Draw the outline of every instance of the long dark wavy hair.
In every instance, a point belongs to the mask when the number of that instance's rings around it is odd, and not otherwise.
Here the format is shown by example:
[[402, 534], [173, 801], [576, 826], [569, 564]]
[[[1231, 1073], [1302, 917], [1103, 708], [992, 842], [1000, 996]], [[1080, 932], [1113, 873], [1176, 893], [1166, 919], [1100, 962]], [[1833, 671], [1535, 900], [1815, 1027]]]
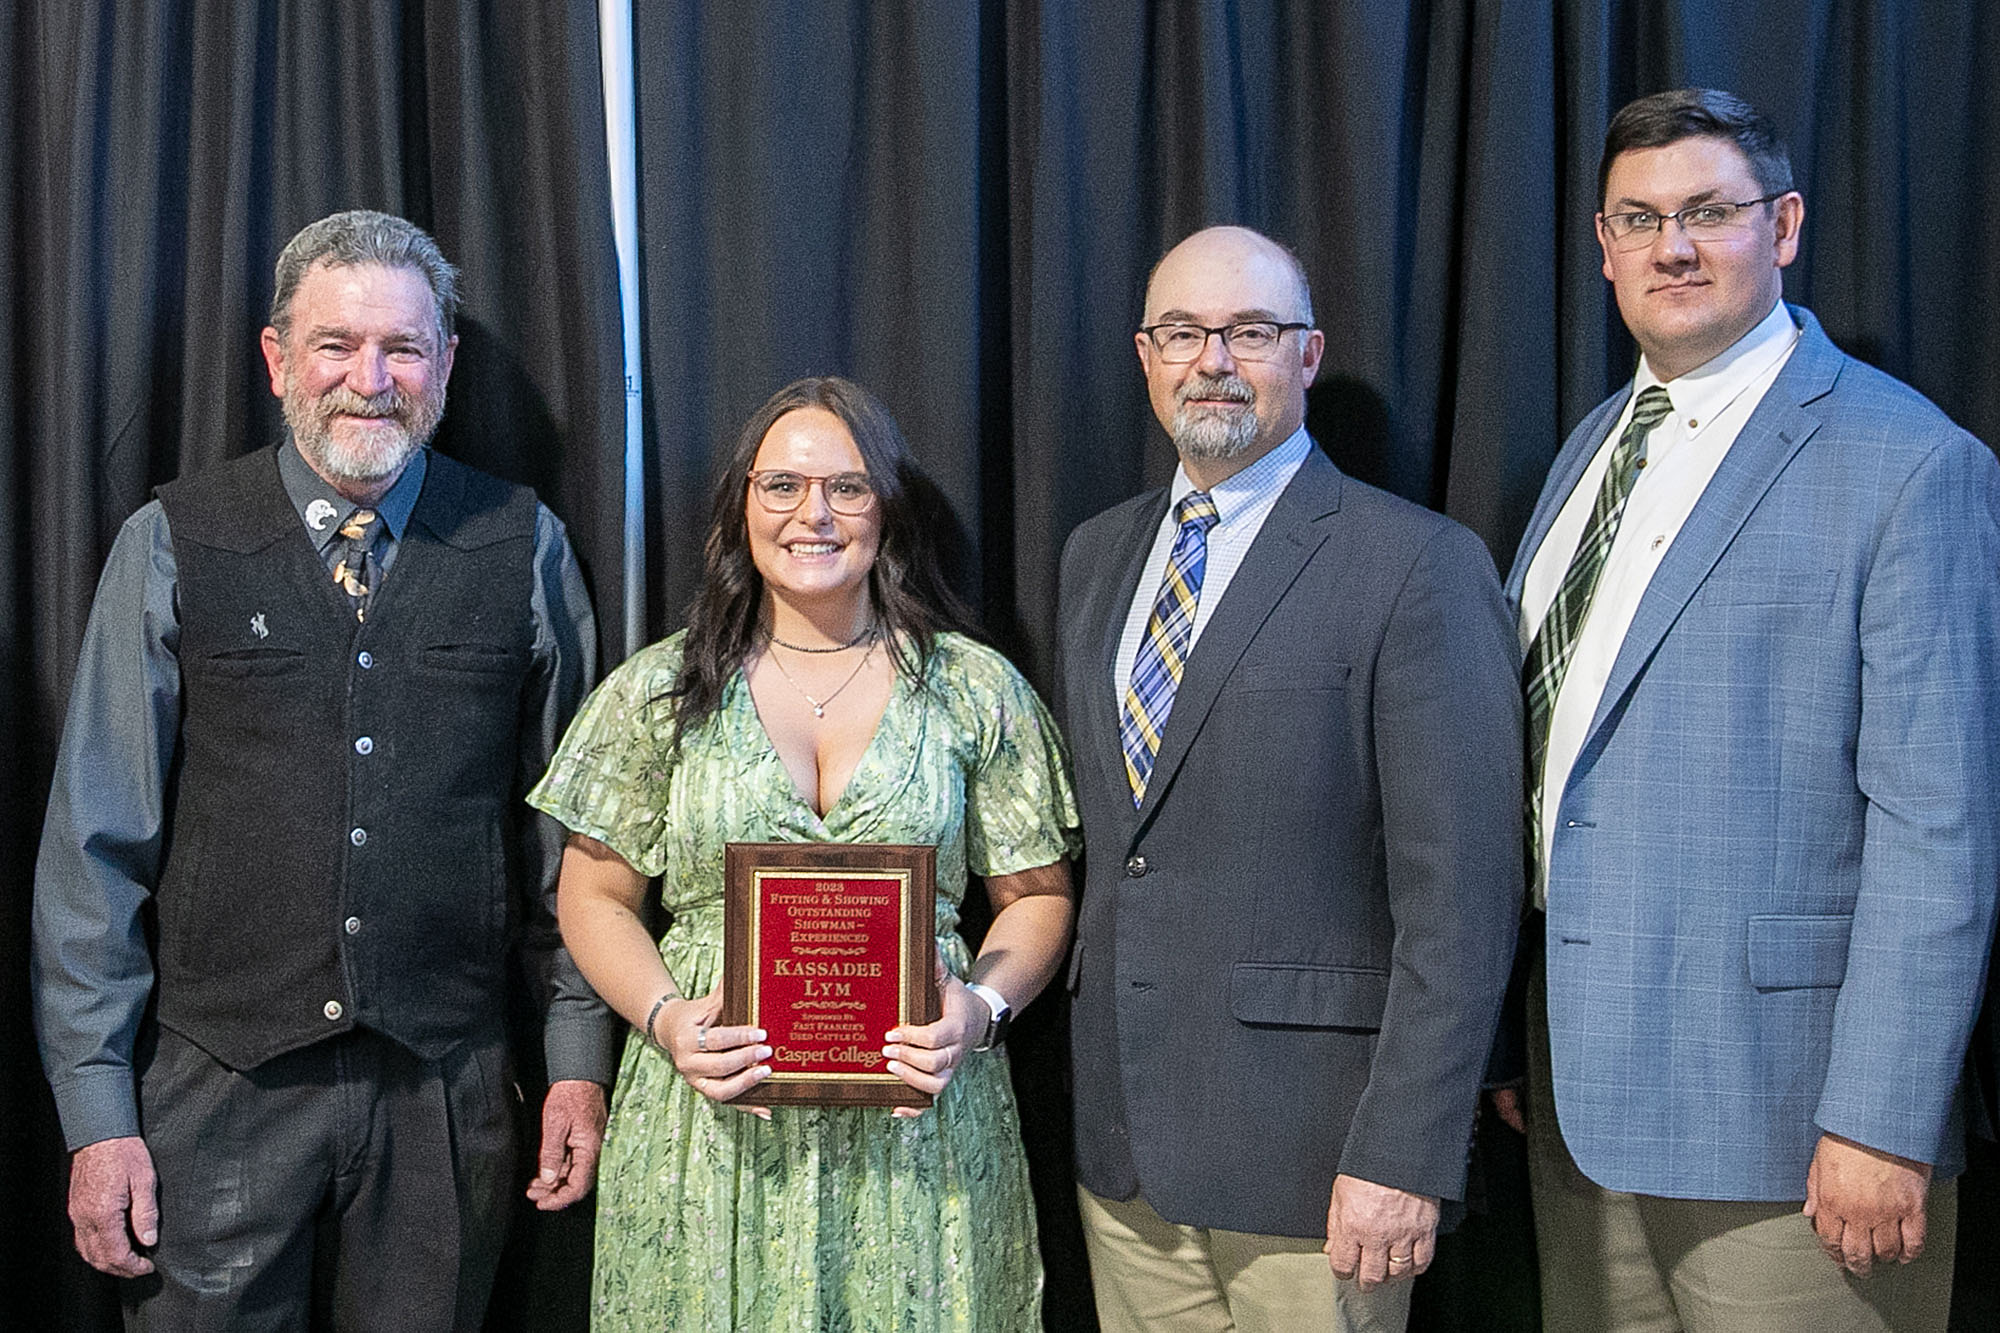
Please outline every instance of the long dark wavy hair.
[[881, 543], [867, 580], [872, 606], [896, 670], [914, 682], [922, 683], [939, 632], [972, 632], [970, 614], [943, 576], [930, 524], [924, 520], [918, 496], [936, 493], [915, 463], [903, 434], [884, 405], [864, 387], [838, 376], [802, 378], [775, 392], [747, 421], [717, 475], [711, 493], [702, 585], [690, 607], [682, 663], [669, 699], [674, 715], [673, 746], [716, 711], [730, 678], [764, 642], [761, 611], [765, 587], [750, 554], [747, 523], [748, 475], [765, 436], [782, 415], [816, 406], [834, 413], [850, 431], [877, 499]]

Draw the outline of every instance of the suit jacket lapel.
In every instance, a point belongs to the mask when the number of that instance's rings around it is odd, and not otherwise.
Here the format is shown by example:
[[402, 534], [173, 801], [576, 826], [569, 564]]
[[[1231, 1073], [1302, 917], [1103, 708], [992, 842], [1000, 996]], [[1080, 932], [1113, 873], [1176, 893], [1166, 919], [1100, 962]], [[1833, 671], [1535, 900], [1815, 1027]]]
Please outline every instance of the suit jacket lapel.
[[1318, 449], [1314, 448], [1272, 508], [1220, 602], [1216, 604], [1191, 654], [1174, 703], [1139, 814], [1141, 822], [1150, 817], [1210, 711], [1221, 686], [1277, 602], [1329, 535], [1323, 520], [1340, 508], [1342, 475]]
[[1553, 524], [1630, 397], [1631, 388], [1629, 381], [1625, 389], [1592, 411], [1573, 431], [1554, 461], [1531, 520], [1519, 546], [1505, 585], [1506, 600], [1518, 619], [1520, 603], [1528, 570]]
[[1168, 492], [1164, 489], [1145, 503], [1136, 505], [1125, 528], [1112, 536], [1106, 577], [1093, 581], [1091, 599], [1078, 622], [1085, 632], [1078, 661], [1085, 663], [1081, 678], [1071, 685], [1082, 694], [1071, 705], [1071, 713], [1089, 728], [1090, 736], [1073, 738], [1078, 750], [1088, 751], [1099, 768], [1098, 780], [1123, 794], [1122, 806], [1130, 808], [1130, 788], [1124, 766], [1119, 730], [1121, 690], [1114, 690], [1114, 670], [1120, 638], [1167, 504]]
[[1612, 667], [1574, 770], [1579, 772], [1603, 741], [1599, 732], [1768, 490], [1821, 422], [1801, 406], [1825, 394], [1837, 376], [1843, 356], [1824, 335], [1809, 313], [1795, 310], [1803, 325], [1799, 345], [1731, 446], [1667, 552], [1644, 593]]

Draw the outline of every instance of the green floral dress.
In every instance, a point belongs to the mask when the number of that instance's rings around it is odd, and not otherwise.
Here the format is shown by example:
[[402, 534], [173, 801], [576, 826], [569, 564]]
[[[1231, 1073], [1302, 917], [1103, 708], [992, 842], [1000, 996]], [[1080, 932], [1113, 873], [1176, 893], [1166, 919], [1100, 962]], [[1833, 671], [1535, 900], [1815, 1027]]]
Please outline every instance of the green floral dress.
[[[770, 1123], [706, 1100], [679, 1078], [669, 1058], [632, 1032], [623, 1056], [599, 1178], [592, 1327], [602, 1330], [957, 1330], [1002, 1333], [1039, 1328], [1040, 1261], [1018, 1121], [1003, 1050], [969, 1056], [931, 1112], [901, 1120], [878, 1108], [774, 1108]], [[721, 963], [723, 846], [732, 840], [936, 843], [938, 940], [948, 966], [963, 976], [971, 959], [956, 929], [966, 873], [998, 876], [1047, 864], [1077, 849], [1077, 818], [1059, 733], [1032, 690], [1004, 658], [956, 634], [939, 637], [923, 689], [899, 675], [880, 725], [844, 793], [822, 819], [799, 794], [764, 731], [741, 673], [731, 681], [718, 712], [669, 755], [670, 716], [663, 700], [681, 661], [679, 634], [631, 657], [586, 702], [530, 801], [573, 830], [607, 843], [642, 873], [657, 876], [673, 920], [660, 949], [683, 992], [701, 996], [715, 984]]]

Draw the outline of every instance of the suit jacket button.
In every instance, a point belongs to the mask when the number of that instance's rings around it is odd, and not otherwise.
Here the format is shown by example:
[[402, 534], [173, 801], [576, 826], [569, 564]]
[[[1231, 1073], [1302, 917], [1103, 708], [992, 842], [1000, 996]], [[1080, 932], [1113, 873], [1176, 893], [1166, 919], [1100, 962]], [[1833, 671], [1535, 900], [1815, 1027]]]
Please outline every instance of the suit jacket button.
[[1134, 855], [1127, 860], [1125, 867], [1128, 878], [1139, 878], [1144, 876], [1150, 871], [1146, 858], [1142, 855]]

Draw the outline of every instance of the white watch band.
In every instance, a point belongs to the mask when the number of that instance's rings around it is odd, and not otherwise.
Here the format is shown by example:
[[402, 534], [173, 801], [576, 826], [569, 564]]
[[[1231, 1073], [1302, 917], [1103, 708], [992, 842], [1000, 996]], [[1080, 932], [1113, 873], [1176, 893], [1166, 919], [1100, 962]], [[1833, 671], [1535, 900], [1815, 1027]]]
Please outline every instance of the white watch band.
[[968, 982], [965, 988], [983, 1001], [989, 1009], [992, 1021], [996, 1022], [1011, 1011], [1011, 1006], [1002, 994], [995, 989], [982, 983]]
[[989, 1018], [982, 1035], [973, 1045], [974, 1051], [986, 1051], [992, 1049], [1004, 1036], [1011, 1013], [1011, 1006], [1003, 995], [994, 988], [978, 983], [966, 983], [966, 988], [984, 1003], [989, 1009]]

